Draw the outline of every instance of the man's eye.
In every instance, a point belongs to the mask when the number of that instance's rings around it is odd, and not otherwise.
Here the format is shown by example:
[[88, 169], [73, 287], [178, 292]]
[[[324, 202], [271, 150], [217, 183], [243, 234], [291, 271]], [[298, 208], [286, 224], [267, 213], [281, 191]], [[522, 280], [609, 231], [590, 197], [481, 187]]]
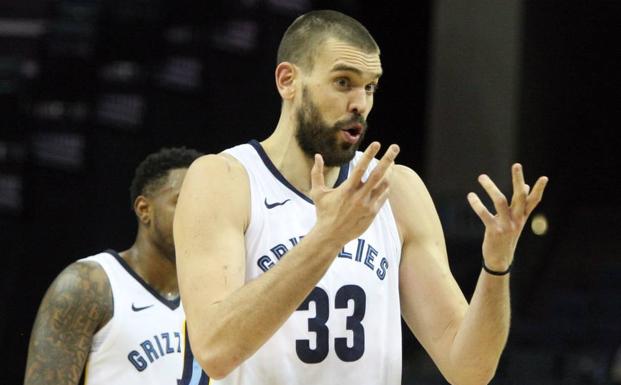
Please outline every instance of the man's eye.
[[341, 88], [349, 88], [350, 84], [349, 80], [346, 78], [340, 78], [335, 81], [336, 85]]
[[374, 83], [370, 84], [368, 84], [365, 88], [365, 89], [368, 94], [372, 94], [376, 93], [378, 89], [378, 85]]

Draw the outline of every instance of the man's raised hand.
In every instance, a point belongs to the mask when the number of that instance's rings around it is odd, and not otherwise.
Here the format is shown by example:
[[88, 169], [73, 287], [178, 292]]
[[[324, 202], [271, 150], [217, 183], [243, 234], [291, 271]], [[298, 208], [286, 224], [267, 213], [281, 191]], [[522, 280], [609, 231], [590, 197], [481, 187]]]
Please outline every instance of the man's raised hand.
[[362, 181], [362, 177], [381, 147], [378, 142], [373, 142], [368, 147], [346, 181], [336, 188], [330, 188], [325, 185], [322, 155], [315, 154], [315, 162], [311, 172], [311, 188], [310, 195], [316, 205], [317, 219], [317, 226], [325, 229], [330, 232], [335, 241], [343, 244], [363, 233], [368, 227], [388, 197], [390, 182], [390, 175], [395, 159], [399, 152], [399, 147], [393, 144], [387, 150], [369, 176], [366, 181]]
[[504, 195], [487, 175], [480, 175], [478, 180], [491, 199], [496, 211], [495, 215], [488, 210], [476, 194], [472, 192], [468, 194], [468, 200], [472, 208], [479, 217], [485, 226], [485, 233], [483, 245], [483, 256], [487, 267], [496, 271], [504, 271], [511, 265], [518, 239], [529, 216], [541, 200], [548, 178], [544, 176], [538, 178], [532, 190], [524, 181], [522, 166], [516, 163], [512, 167], [512, 174], [513, 194], [510, 205]]

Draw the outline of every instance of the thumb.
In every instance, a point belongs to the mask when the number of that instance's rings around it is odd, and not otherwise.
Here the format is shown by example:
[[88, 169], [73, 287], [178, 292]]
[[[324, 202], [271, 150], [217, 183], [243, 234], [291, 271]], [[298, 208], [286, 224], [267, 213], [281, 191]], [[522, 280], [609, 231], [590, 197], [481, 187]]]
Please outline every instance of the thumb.
[[322, 189], [325, 187], [324, 175], [323, 170], [324, 172], [324, 165], [322, 156], [319, 154], [315, 154], [314, 160], [314, 164], [311, 170], [311, 190]]

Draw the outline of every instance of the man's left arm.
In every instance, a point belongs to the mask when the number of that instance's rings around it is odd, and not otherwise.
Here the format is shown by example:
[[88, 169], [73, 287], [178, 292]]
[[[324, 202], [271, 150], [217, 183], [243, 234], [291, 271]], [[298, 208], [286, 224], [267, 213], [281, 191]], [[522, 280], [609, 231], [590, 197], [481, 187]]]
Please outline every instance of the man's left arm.
[[[510, 322], [509, 275], [498, 276], [482, 271], [469, 305], [449, 269], [444, 237], [439, 219], [432, 201], [422, 181], [412, 170], [402, 166], [397, 168], [391, 186], [390, 202], [393, 208], [403, 243], [403, 249], [400, 270], [400, 288], [403, 317], [414, 334], [428, 352], [446, 379], [453, 384], [487, 384], [495, 373], [501, 353], [506, 343]], [[486, 175], [478, 179], [495, 204], [497, 215], [490, 214], [474, 193], [469, 194], [468, 199], [471, 205], [486, 227], [483, 251], [486, 266], [492, 271], [504, 271], [511, 264], [516, 244], [527, 217], [540, 200], [547, 178], [540, 178], [530, 193], [521, 175], [521, 166], [515, 165], [513, 169], [514, 196], [510, 205], [493, 183]]]

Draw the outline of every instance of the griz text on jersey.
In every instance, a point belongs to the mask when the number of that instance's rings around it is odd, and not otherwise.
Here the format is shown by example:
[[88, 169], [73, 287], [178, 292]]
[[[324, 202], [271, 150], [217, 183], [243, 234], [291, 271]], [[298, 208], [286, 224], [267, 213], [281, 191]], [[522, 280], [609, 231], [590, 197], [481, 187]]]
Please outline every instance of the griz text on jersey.
[[129, 353], [127, 357], [130, 362], [138, 371], [142, 372], [152, 363], [169, 354], [178, 354], [182, 353], [181, 344], [181, 336], [180, 332], [165, 332], [158, 335], [155, 335], [141, 342], [137, 348]]

